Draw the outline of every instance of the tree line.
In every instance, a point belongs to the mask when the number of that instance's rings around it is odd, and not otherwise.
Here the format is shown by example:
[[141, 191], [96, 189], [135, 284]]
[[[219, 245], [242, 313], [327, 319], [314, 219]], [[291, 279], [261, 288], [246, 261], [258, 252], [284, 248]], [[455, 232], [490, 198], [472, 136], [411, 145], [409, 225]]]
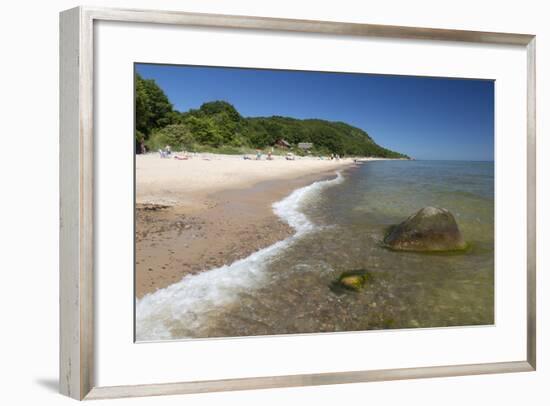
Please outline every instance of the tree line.
[[177, 150], [200, 151], [208, 150], [230, 153], [238, 153], [254, 149], [262, 149], [272, 146], [279, 140], [284, 140], [291, 144], [291, 149], [299, 153], [303, 152], [296, 147], [299, 142], [313, 143], [312, 153], [325, 155], [334, 153], [343, 156], [372, 156], [394, 158], [407, 158], [406, 155], [381, 147], [363, 130], [342, 122], [334, 122], [318, 119], [299, 119], [278, 116], [266, 117], [243, 117], [230, 103], [223, 101], [206, 102], [197, 109], [192, 109], [186, 112], [177, 112], [162, 89], [151, 79], [145, 79], [136, 73], [135, 88], [135, 131], [136, 151], [140, 153], [144, 145], [149, 150], [157, 150], [167, 145]]

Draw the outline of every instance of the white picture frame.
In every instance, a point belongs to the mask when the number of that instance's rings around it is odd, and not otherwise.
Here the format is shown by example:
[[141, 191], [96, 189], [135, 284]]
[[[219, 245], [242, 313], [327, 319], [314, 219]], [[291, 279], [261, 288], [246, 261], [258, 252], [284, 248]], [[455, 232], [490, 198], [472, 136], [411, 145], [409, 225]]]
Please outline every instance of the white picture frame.
[[[60, 183], [61, 205], [60, 246], [60, 302], [61, 306], [60, 353], [60, 389], [63, 394], [78, 399], [88, 399], [250, 389], [343, 383], [511, 372], [531, 371], [536, 368], [536, 273], [535, 140], [535, 35], [480, 32], [328, 22], [201, 14], [161, 11], [125, 10], [79, 7], [61, 13], [60, 28], [60, 94], [61, 98], [60, 119]], [[100, 387], [95, 384], [94, 361], [95, 348], [94, 339], [94, 238], [94, 93], [94, 24], [101, 21], [112, 21], [130, 23], [149, 23], [234, 29], [317, 33], [335, 36], [349, 36], [514, 45], [525, 47], [527, 58], [526, 86], [527, 90], [526, 128], [527, 140], [527, 262], [526, 267], [527, 305], [527, 350], [524, 358], [488, 363], [423, 367], [277, 376], [267, 376], [211, 380]]]

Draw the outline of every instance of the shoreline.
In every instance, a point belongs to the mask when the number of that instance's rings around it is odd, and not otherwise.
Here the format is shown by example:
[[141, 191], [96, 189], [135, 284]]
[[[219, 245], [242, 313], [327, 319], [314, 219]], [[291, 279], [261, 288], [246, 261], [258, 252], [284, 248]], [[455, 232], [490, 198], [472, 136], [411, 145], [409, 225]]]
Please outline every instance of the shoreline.
[[185, 276], [199, 273], [235, 262], [294, 234], [294, 230], [275, 214], [272, 205], [288, 196], [295, 190], [309, 185], [315, 182], [333, 177], [337, 171], [353, 167], [353, 160], [348, 160], [331, 166], [332, 168], [291, 178], [286, 174], [277, 178], [272, 174], [265, 180], [253, 183], [249, 188], [250, 177], [240, 184], [240, 188], [233, 187], [224, 189], [218, 184], [211, 193], [195, 192], [192, 199], [178, 200], [176, 204], [168, 204], [163, 196], [153, 202], [136, 201], [136, 260], [135, 295], [137, 299], [178, 282]]
[[[486, 201], [486, 214], [476, 194], [458, 202], [454, 210], [464, 215], [461, 225], [466, 233], [477, 236], [477, 249], [461, 256], [397, 254], [379, 245], [386, 226], [415, 209], [419, 196], [433, 197], [438, 201], [445, 201], [456, 193], [447, 189], [448, 180], [438, 181], [445, 195], [408, 186], [412, 183], [425, 182], [425, 174], [411, 171], [415, 178], [408, 179], [408, 165], [397, 165], [401, 175], [392, 194], [371, 198], [386, 187], [388, 179], [395, 179], [395, 165], [358, 165], [346, 170], [326, 172], [296, 179], [291, 186], [285, 181], [265, 181], [247, 189], [236, 189], [213, 194], [225, 211], [220, 214], [226, 216], [236, 209], [237, 227], [256, 225], [249, 217], [243, 217], [247, 204], [257, 209], [259, 199], [264, 199], [276, 189], [282, 198], [274, 204], [266, 204], [259, 216], [272, 213], [292, 226], [291, 235], [274, 233], [272, 224], [267, 228], [241, 232], [236, 241], [247, 250], [220, 266], [208, 266], [165, 287], [136, 299], [136, 340], [142, 342], [199, 338], [230, 337], [403, 328], [488, 324], [494, 321], [491, 309], [494, 266], [492, 251], [491, 203]], [[337, 290], [335, 283], [343, 273], [357, 270], [374, 276], [360, 294]], [[476, 191], [477, 185], [469, 186], [469, 167], [466, 163], [463, 188]], [[403, 191], [410, 191], [404, 201], [400, 200]], [[323, 174], [326, 181], [316, 181]], [[260, 240], [267, 235], [272, 241]], [[211, 234], [212, 241], [217, 242], [216, 237]]]
[[[292, 180], [305, 176], [320, 174], [345, 168], [355, 164], [354, 159], [350, 158], [335, 160], [320, 159], [312, 157], [298, 157], [294, 160], [286, 160], [280, 156], [274, 156], [272, 160], [244, 160], [242, 156], [217, 154], [195, 154], [187, 160], [182, 161], [174, 159], [161, 159], [156, 153], [135, 156], [136, 183], [136, 204], [158, 204], [170, 206], [186, 206], [189, 210], [202, 209], [208, 206], [208, 199], [209, 195], [227, 190], [246, 189], [265, 181]], [[378, 158], [362, 158], [361, 163], [365, 160], [377, 160]]]
[[[339, 170], [334, 176], [326, 174], [321, 180], [298, 179], [299, 183], [305, 183], [271, 205], [272, 211], [279, 220], [288, 223], [292, 231], [279, 239], [275, 237], [273, 242], [227, 264], [208, 269], [193, 275], [188, 275], [167, 287], [146, 295], [137, 301], [136, 316], [138, 321], [136, 333], [137, 340], [150, 341], [160, 337], [167, 338], [175, 336], [179, 338], [190, 337], [200, 331], [207, 337], [210, 324], [207, 320], [212, 314], [221, 311], [224, 306], [234, 304], [241, 294], [250, 294], [265, 285], [269, 263], [277, 258], [279, 254], [303, 236], [318, 229], [301, 211], [301, 206], [304, 200], [316, 195], [319, 191], [331, 185], [341, 183], [344, 179]], [[162, 322], [164, 315], [181, 314], [179, 320], [182, 324], [173, 331]], [[256, 192], [267, 187], [272, 188], [274, 181], [255, 186]]]

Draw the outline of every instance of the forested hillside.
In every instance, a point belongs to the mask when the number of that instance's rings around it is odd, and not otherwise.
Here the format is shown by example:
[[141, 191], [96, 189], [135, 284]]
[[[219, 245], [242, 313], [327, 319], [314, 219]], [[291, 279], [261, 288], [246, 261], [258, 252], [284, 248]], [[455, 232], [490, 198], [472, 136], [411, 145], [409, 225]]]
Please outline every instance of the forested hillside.
[[136, 145], [144, 144], [149, 150], [155, 150], [170, 144], [174, 150], [184, 149], [190, 151], [216, 151], [228, 153], [238, 153], [254, 149], [262, 149], [272, 146], [279, 140], [284, 140], [290, 144], [290, 149], [297, 153], [303, 153], [296, 145], [301, 142], [313, 143], [313, 148], [310, 153], [327, 155], [332, 153], [348, 156], [372, 156], [398, 158], [408, 158], [404, 155], [378, 146], [365, 131], [342, 122], [333, 122], [317, 119], [309, 119], [303, 120], [280, 116], [244, 118], [231, 104], [224, 101], [214, 101], [203, 104], [200, 108], [182, 112], [176, 111], [168, 98], [160, 87], [152, 79], [144, 79], [136, 73], [135, 128]]

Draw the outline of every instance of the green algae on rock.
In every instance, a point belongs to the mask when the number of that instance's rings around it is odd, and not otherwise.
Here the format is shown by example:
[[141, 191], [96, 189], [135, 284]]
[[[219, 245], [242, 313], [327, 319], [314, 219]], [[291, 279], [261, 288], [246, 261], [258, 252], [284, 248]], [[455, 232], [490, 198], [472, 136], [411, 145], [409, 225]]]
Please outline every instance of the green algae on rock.
[[333, 289], [340, 290], [337, 288], [354, 291], [358, 292], [365, 288], [366, 284], [372, 280], [372, 276], [370, 272], [366, 270], [360, 269], [362, 270], [355, 270], [351, 271], [343, 272], [333, 284]]

